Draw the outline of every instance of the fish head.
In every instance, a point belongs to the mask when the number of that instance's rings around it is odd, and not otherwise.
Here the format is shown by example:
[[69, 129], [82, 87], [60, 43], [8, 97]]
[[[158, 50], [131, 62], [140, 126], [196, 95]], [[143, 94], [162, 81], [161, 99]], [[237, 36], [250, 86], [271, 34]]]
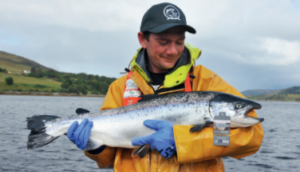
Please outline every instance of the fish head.
[[224, 93], [220, 93], [222, 94], [218, 94], [212, 99], [211, 99], [209, 104], [210, 108], [210, 113], [213, 117], [218, 116], [221, 112], [226, 113], [226, 116], [230, 116], [231, 118], [231, 127], [246, 127], [254, 125], [263, 121], [264, 120], [263, 118], [259, 118], [247, 117], [248, 113], [255, 109], [261, 109], [262, 106], [258, 103], [244, 98]]

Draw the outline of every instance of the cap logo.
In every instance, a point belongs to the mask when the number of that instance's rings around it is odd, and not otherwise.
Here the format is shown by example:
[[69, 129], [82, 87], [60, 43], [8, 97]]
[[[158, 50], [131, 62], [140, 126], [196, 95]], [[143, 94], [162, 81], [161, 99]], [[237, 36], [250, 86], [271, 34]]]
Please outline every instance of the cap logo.
[[171, 19], [172, 20], [180, 20], [180, 14], [179, 10], [172, 5], [168, 5], [164, 8], [163, 12], [164, 14], [167, 18], [167, 20]]

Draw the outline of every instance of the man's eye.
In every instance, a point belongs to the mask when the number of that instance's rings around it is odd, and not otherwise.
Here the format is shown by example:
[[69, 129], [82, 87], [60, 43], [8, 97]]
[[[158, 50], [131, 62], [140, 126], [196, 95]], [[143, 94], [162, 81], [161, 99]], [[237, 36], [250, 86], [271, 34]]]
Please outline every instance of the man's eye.
[[178, 45], [183, 45], [185, 43], [181, 42], [177, 42]]
[[167, 41], [165, 42], [159, 42], [160, 45], [167, 45], [168, 42]]

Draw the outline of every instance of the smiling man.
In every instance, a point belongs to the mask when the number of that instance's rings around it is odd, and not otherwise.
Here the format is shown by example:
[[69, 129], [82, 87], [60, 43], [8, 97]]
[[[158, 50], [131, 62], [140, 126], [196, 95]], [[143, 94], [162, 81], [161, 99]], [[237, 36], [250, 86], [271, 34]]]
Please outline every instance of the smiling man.
[[[149, 65], [148, 67], [149, 71], [153, 72], [154, 73], [166, 73], [175, 66], [176, 63], [181, 56], [184, 50], [185, 31], [181, 26], [177, 26], [177, 27], [172, 28], [165, 31], [161, 33], [155, 33], [157, 34], [152, 33], [151, 36], [150, 36], [150, 33], [147, 33], [139, 32], [138, 35], [139, 41], [143, 49], [147, 50], [148, 60]], [[146, 37], [144, 36], [148, 34], [149, 34], [149, 36]]]
[[[185, 91], [217, 91], [232, 94], [243, 97], [243, 95], [217, 75], [202, 65], [194, 66], [196, 59], [201, 55], [201, 50], [189, 44], [185, 44], [185, 32], [196, 33], [196, 30], [187, 24], [184, 13], [176, 5], [168, 3], [162, 3], [153, 6], [147, 11], [143, 17], [138, 37], [141, 47], [132, 59], [130, 72], [112, 83], [109, 89], [102, 105], [101, 110], [111, 109], [129, 105], [136, 103], [141, 95], [157, 94], [157, 95]], [[173, 125], [165, 121], [153, 120], [145, 120], [144, 125], [157, 131], [154, 134], [132, 140], [132, 145], [150, 145], [152, 150], [146, 154], [145, 158], [132, 157], [133, 149], [119, 148], [104, 146], [92, 151], [85, 151], [86, 156], [97, 162], [99, 168], [113, 167], [116, 172], [129, 171], [224, 171], [224, 165], [221, 157], [229, 156], [235, 158], [241, 158], [255, 153], [259, 148], [261, 144], [263, 136], [263, 131], [260, 123], [251, 127], [231, 129], [230, 134], [230, 145], [226, 146], [214, 146], [213, 128], [208, 127], [197, 133], [190, 133], [191, 126], [179, 125]], [[93, 123], [86, 120], [79, 125], [75, 123], [70, 128], [68, 132], [68, 137], [80, 148], [84, 150], [86, 146]], [[257, 117], [256, 113], [252, 111], [247, 116]]]

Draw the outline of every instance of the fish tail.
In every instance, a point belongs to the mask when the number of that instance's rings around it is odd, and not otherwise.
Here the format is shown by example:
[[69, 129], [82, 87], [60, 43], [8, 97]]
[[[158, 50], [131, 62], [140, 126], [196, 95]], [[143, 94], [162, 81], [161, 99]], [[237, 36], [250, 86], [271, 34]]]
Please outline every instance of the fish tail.
[[45, 122], [60, 118], [61, 117], [50, 115], [37, 115], [35, 116], [34, 116], [27, 118], [27, 128], [31, 130], [31, 131], [28, 137], [27, 148], [28, 149], [33, 149], [44, 146], [45, 145], [50, 143], [59, 137], [54, 137], [44, 132], [46, 131]]

